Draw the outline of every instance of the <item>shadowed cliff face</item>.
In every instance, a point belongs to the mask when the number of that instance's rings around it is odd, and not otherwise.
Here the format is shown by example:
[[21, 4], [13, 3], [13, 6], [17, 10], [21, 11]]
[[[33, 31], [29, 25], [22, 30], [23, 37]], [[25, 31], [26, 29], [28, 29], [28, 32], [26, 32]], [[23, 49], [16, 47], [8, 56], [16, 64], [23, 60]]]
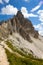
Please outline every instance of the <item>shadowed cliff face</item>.
[[38, 38], [38, 34], [39, 35], [37, 31], [33, 29], [35, 28], [33, 26], [31, 22], [31, 21], [25, 18], [24, 17], [20, 11], [18, 11], [17, 15], [12, 18], [13, 19], [10, 19], [6, 22], [0, 23], [0, 37], [6, 38], [10, 35], [9, 34], [11, 35], [15, 32], [19, 33], [23, 38], [29, 41], [31, 41], [29, 34], [30, 35], [31, 35], [36, 38]]

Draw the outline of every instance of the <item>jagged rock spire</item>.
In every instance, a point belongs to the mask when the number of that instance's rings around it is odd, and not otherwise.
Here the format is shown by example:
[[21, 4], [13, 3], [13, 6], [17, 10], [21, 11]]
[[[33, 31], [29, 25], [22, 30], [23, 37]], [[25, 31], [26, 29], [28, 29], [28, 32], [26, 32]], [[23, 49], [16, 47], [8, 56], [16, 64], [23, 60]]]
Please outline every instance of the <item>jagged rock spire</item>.
[[[23, 38], [29, 41], [30, 40], [31, 40], [29, 36], [30, 35], [31, 35], [36, 38], [38, 38], [38, 32], [36, 30], [35, 31], [33, 26], [31, 22], [31, 21], [25, 18], [24, 17], [22, 13], [20, 12], [22, 11], [18, 11], [16, 16], [11, 19], [9, 19], [5, 24], [5, 22], [0, 25], [0, 34], [3, 36], [7, 37], [5, 36], [11, 34], [12, 34], [16, 32], [20, 34]], [[3, 31], [3, 32], [2, 33], [2, 31]], [[3, 34], [4, 34], [5, 35], [3, 35]]]

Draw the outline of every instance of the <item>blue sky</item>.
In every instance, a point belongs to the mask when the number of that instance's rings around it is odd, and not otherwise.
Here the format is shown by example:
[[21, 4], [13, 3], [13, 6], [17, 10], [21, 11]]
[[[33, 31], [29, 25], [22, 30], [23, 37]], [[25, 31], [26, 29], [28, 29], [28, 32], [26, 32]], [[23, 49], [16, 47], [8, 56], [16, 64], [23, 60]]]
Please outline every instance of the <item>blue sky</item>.
[[21, 11], [25, 18], [27, 18], [31, 20], [33, 25], [34, 26], [37, 31], [38, 29], [39, 34], [43, 35], [43, 0], [0, 0], [0, 20], [6, 20], [13, 17], [13, 15], [16, 15], [18, 10], [22, 10]]

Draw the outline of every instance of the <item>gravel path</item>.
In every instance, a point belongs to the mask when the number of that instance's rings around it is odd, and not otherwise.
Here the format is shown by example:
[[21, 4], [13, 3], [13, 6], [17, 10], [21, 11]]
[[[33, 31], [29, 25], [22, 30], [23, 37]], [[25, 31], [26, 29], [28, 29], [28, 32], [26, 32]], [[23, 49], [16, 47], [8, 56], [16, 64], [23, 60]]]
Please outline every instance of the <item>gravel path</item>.
[[0, 44], [0, 65], [9, 65], [9, 63], [7, 59], [6, 52], [5, 54], [5, 50]]

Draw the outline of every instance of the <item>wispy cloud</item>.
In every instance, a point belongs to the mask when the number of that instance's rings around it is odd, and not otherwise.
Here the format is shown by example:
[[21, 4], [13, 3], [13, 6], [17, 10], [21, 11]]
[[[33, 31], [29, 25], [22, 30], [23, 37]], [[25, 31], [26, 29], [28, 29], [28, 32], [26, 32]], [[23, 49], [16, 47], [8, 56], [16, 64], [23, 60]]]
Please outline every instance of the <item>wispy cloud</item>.
[[26, 7], [22, 7], [21, 10], [21, 11], [25, 18], [34, 17], [36, 17], [39, 16], [32, 13], [28, 13], [28, 11]]
[[32, 8], [31, 12], [33, 12], [39, 9], [43, 3], [43, 1], [40, 1], [38, 5], [33, 8]]
[[40, 10], [37, 12], [39, 16], [39, 19], [42, 23], [43, 21], [43, 10]]
[[24, 0], [25, 2], [29, 2], [31, 0]]
[[0, 0], [0, 3], [3, 3], [2, 0]]
[[4, 0], [5, 3], [9, 3], [9, 0]]
[[37, 29], [39, 33], [39, 34], [43, 36], [43, 23], [39, 23], [41, 24], [34, 25], [35, 29]]
[[9, 3], [9, 0], [0, 0], [0, 2], [2, 5], [5, 1], [5, 3]]

